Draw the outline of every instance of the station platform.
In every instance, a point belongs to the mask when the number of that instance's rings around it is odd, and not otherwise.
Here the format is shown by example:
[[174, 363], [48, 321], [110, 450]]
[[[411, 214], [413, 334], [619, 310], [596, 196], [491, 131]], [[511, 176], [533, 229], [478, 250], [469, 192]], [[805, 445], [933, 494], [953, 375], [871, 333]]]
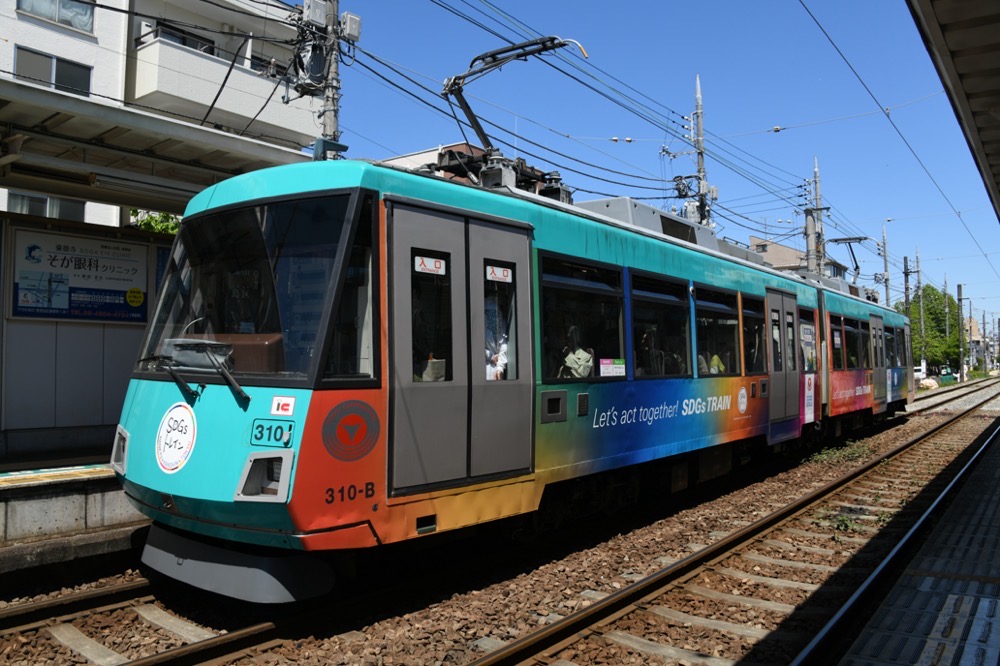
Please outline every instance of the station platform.
[[840, 664], [854, 666], [868, 666], [925, 664], [938, 666], [1000, 663], [1000, 442], [995, 434], [992, 442], [886, 599], [870, 620]]
[[112, 469], [107, 465], [82, 465], [67, 467], [0, 473], [0, 575], [22, 569], [124, 550], [132, 548], [132, 533], [148, 524], [148, 520], [132, 508], [126, 499]]

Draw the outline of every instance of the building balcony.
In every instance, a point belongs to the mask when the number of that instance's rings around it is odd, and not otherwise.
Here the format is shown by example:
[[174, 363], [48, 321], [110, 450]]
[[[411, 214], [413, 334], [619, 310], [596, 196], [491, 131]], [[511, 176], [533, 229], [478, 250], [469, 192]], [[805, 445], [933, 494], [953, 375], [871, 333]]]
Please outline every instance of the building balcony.
[[198, 124], [211, 109], [204, 124], [218, 126], [240, 132], [256, 117], [245, 134], [271, 143], [302, 146], [312, 145], [318, 133], [315, 115], [321, 104], [310, 98], [301, 98], [284, 105], [281, 100], [286, 87], [275, 79], [243, 65], [244, 59], [240, 56], [226, 79], [232, 56], [220, 57], [216, 49], [207, 49], [208, 53], [158, 37], [137, 46], [135, 53], [135, 72], [127, 84], [127, 97], [137, 105]]

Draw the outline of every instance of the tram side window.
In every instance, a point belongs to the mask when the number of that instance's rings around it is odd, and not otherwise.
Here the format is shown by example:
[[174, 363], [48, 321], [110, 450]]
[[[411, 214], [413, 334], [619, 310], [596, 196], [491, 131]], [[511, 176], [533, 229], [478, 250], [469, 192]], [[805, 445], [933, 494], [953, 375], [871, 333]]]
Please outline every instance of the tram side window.
[[772, 349], [773, 369], [774, 372], [781, 372], [783, 368], [782, 339], [780, 315], [780, 311], [776, 309], [770, 309], [770, 337]]
[[870, 331], [870, 324], [867, 322], [860, 322], [861, 337], [860, 341], [861, 347], [861, 358], [862, 360], [861, 367], [865, 369], [872, 369], [872, 337]]
[[889, 327], [885, 327], [884, 331], [885, 341], [884, 340], [886, 368], [897, 367], [896, 351], [895, 346], [895, 329]]
[[679, 283], [670, 283], [639, 275], [632, 275], [632, 322], [634, 346], [634, 375], [640, 377], [690, 376], [691, 372], [690, 363], [690, 312], [687, 286]]
[[861, 342], [861, 331], [857, 320], [844, 318], [844, 329], [846, 360], [846, 369], [857, 369], [861, 368], [861, 358], [860, 354]]
[[558, 381], [596, 377], [625, 377], [622, 328], [623, 292], [620, 271], [553, 257], [542, 257], [542, 287], [543, 381]]
[[796, 347], [795, 340], [795, 331], [796, 325], [795, 316], [792, 312], [785, 313], [785, 324], [786, 344], [784, 348], [788, 350], [787, 361], [787, 371], [796, 371], [796, 356], [795, 351]]
[[412, 373], [414, 382], [452, 381], [452, 319], [450, 254], [429, 250], [413, 248], [411, 252], [412, 266], [411, 278], [412, 330], [413, 364]]
[[817, 355], [817, 344], [813, 310], [799, 310], [799, 324], [800, 346], [801, 353], [800, 359], [802, 371], [808, 373], [816, 373], [818, 368]]
[[739, 375], [741, 366], [739, 352], [739, 324], [736, 295], [703, 288], [699, 288], [696, 293], [696, 328], [699, 375]]
[[832, 370], [842, 370], [845, 368], [844, 355], [844, 344], [842, 327], [843, 323], [843, 317], [832, 315], [830, 317], [830, 341], [832, 364]]
[[762, 300], [751, 298], [744, 296], [742, 300], [743, 314], [743, 333], [745, 368], [747, 374], [759, 374], [766, 373], [766, 332], [764, 310], [764, 304]]
[[486, 380], [517, 379], [517, 353], [515, 297], [516, 293], [513, 268], [487, 260], [485, 267], [484, 290], [485, 364]]
[[337, 310], [333, 318], [333, 327], [324, 374], [324, 378], [370, 378], [375, 376], [374, 341], [374, 316], [372, 274], [372, 202], [369, 196], [363, 207], [360, 221], [348, 259], [348, 263], [336, 304]]

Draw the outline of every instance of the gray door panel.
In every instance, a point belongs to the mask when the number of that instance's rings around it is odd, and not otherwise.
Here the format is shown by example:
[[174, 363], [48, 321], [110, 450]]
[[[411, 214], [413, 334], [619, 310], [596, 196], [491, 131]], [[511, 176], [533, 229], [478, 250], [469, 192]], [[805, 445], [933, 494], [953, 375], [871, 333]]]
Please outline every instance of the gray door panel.
[[[464, 223], [460, 218], [397, 205], [393, 209], [389, 231], [392, 296], [392, 333], [393, 363], [391, 418], [392, 485], [394, 489], [444, 482], [466, 477], [467, 470], [468, 400], [468, 350], [466, 346], [465, 240]], [[450, 344], [441, 341], [445, 336], [441, 324], [451, 329]]]
[[771, 382], [770, 387], [769, 418], [772, 422], [794, 418], [799, 415], [799, 363], [798, 316], [795, 296], [782, 292], [768, 290], [766, 300], [768, 335], [770, 353], [769, 357]]
[[[480, 476], [519, 472], [531, 469], [532, 387], [530, 316], [530, 229], [483, 222], [397, 203], [392, 205], [389, 221], [391, 300], [392, 393], [390, 399], [391, 483], [395, 492], [435, 484], [455, 485]], [[508, 364], [497, 366], [492, 358], [505, 356]]]
[[[530, 292], [529, 239], [525, 230], [505, 228], [485, 223], [471, 222], [469, 229], [470, 350], [473, 358], [471, 380], [471, 475], [477, 476], [531, 468], [531, 412], [532, 398], [529, 296]], [[505, 331], [508, 363], [501, 379], [486, 379], [494, 370], [487, 360], [488, 348], [495, 347], [497, 320], [505, 322], [499, 327]], [[477, 340], [482, 344], [480, 363], [476, 366]], [[498, 311], [497, 299], [502, 301]], [[491, 331], [487, 332], [487, 320]]]
[[886, 402], [887, 378], [886, 370], [884, 324], [882, 317], [873, 315], [870, 318], [871, 343], [872, 347], [871, 352], [874, 371], [873, 380], [873, 399], [876, 413], [883, 411]]

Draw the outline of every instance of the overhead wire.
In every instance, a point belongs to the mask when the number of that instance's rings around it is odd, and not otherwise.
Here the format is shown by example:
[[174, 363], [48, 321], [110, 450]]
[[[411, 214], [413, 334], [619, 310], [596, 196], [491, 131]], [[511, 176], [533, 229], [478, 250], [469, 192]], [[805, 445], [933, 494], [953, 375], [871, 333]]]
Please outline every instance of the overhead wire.
[[810, 10], [803, 0], [799, 0], [800, 4], [860, 83], [864, 89], [879, 108], [896, 133], [954, 214], [959, 220], [973, 242], [980, 251], [982, 256], [995, 275], [1000, 279], [1000, 274], [969, 227], [934, 176], [882, 104], [817, 18]]

